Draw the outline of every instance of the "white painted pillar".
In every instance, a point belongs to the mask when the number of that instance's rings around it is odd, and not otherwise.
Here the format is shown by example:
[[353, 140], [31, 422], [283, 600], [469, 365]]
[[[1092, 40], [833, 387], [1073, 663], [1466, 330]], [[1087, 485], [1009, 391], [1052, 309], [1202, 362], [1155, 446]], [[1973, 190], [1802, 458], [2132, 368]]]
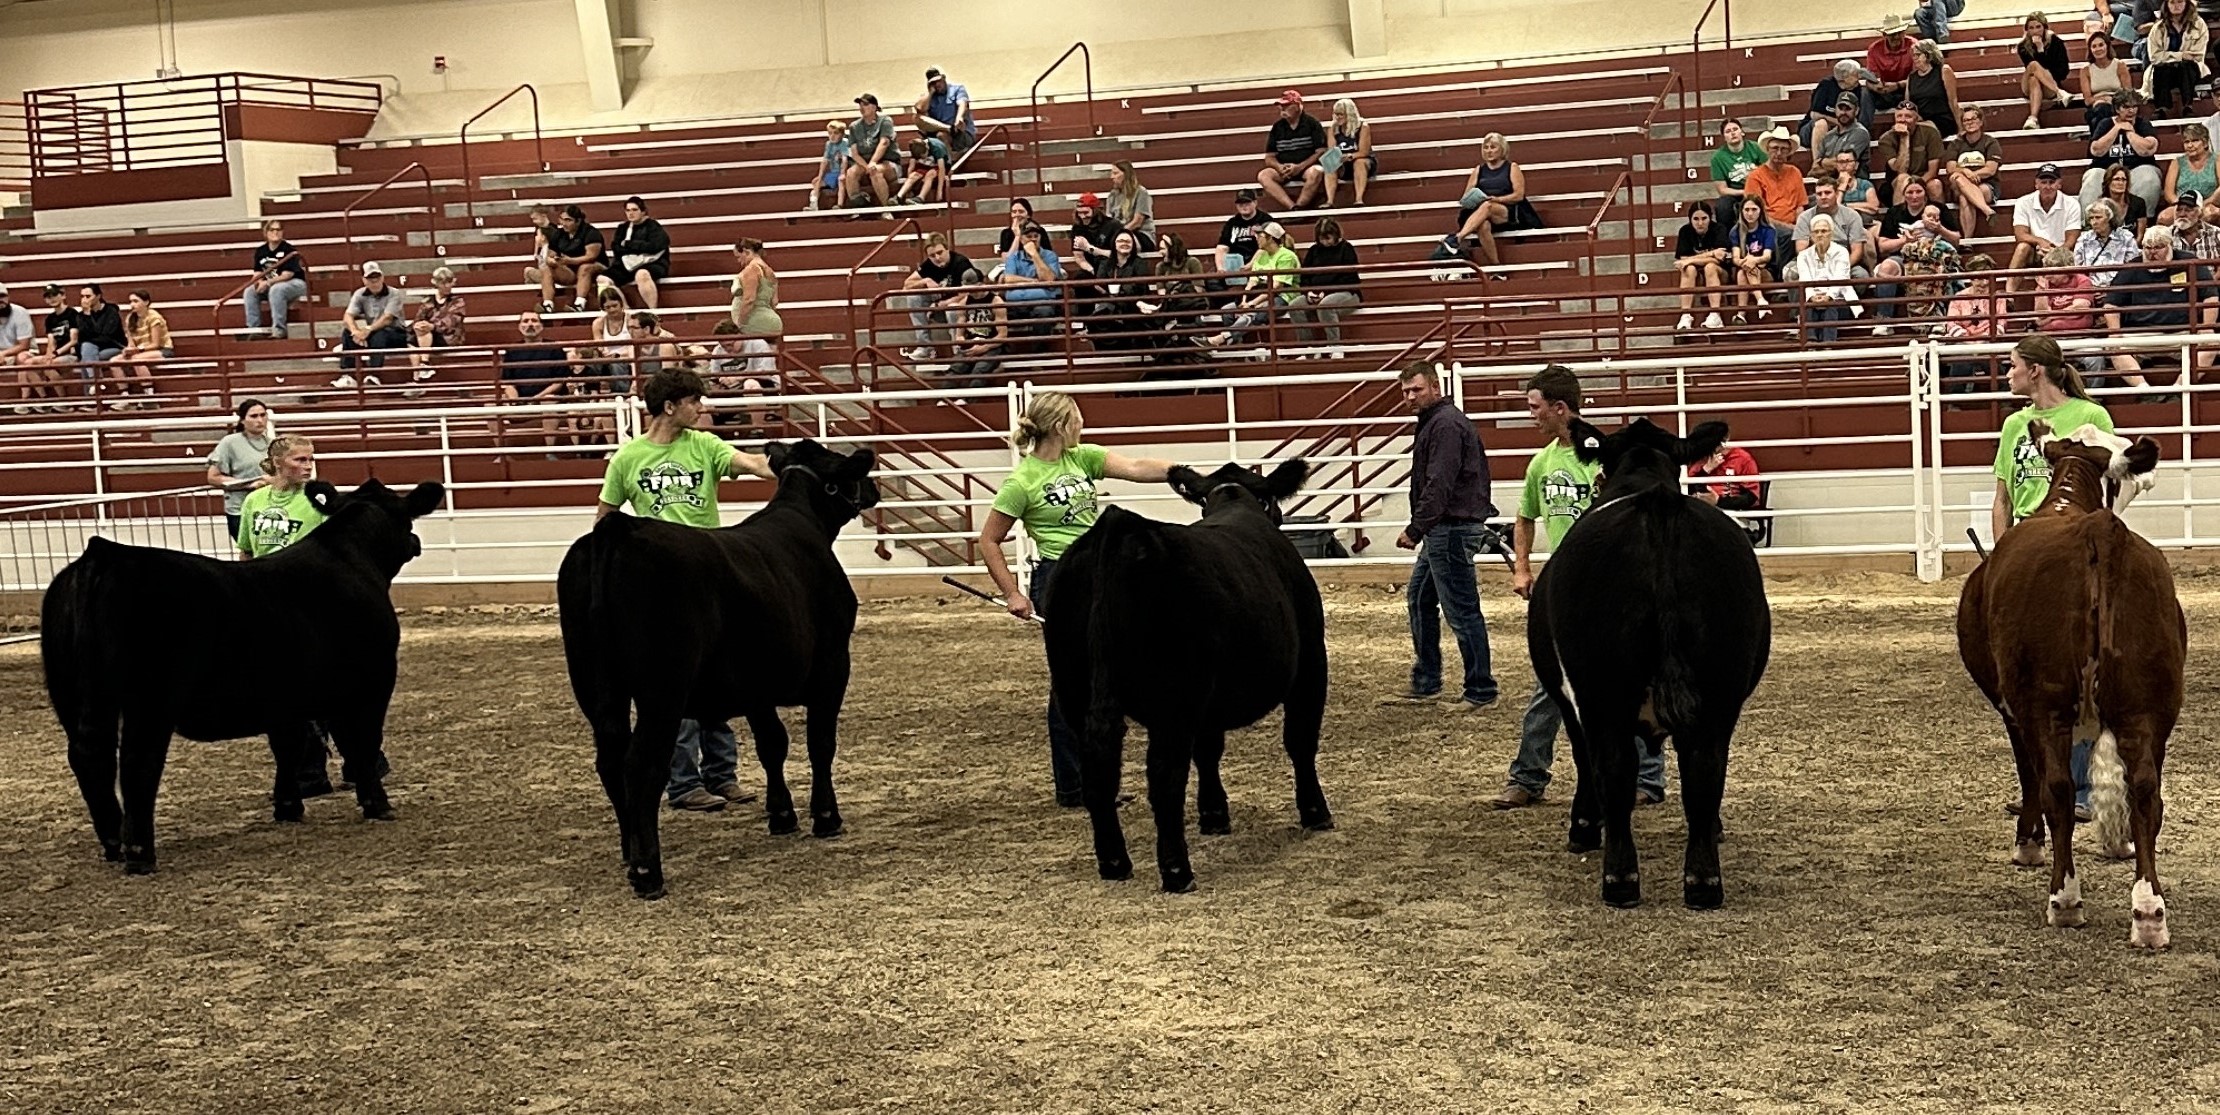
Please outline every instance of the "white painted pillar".
[[617, 22], [615, 7], [618, 0], [573, 0], [579, 31], [585, 75], [594, 109], [598, 111], [614, 111], [623, 108], [625, 97], [616, 39]]
[[1359, 60], [1384, 58], [1388, 52], [1385, 30], [1385, 0], [1347, 0], [1352, 57]]

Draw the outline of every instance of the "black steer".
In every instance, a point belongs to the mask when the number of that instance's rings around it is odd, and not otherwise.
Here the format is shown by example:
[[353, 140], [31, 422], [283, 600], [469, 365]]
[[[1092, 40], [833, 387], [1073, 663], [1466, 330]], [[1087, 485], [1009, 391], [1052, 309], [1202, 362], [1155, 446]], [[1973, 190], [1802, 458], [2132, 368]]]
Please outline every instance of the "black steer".
[[[43, 601], [41, 649], [49, 696], [68, 741], [68, 757], [106, 856], [136, 875], [155, 870], [154, 806], [173, 734], [206, 742], [267, 734], [315, 721], [336, 740], [365, 818], [393, 818], [381, 778], [383, 724], [396, 681], [399, 627], [388, 592], [395, 576], [422, 549], [410, 523], [438, 506], [443, 493], [438, 482], [419, 485], [403, 498], [374, 478], [345, 496], [323, 481], [310, 481], [307, 495], [329, 518], [297, 543], [265, 559], [237, 562], [95, 538], [51, 583]], [[235, 628], [241, 617], [252, 617], [259, 653], [282, 664], [291, 681], [243, 675], [233, 659], [205, 652], [208, 634]], [[292, 748], [272, 744], [278, 768], [272, 794], [276, 820], [297, 822], [302, 816]]]
[[640, 897], [654, 899], [665, 893], [657, 816], [681, 719], [722, 721], [745, 716], [768, 780], [765, 801], [771, 834], [794, 833], [799, 824], [783, 773], [789, 742], [777, 708], [799, 705], [807, 710], [807, 745], [812, 767], [813, 833], [828, 838], [843, 829], [832, 780], [837, 722], [850, 676], [850, 644], [858, 599], [832, 549], [838, 530], [879, 499], [869, 448], [845, 456], [808, 440], [767, 449], [779, 486], [769, 505], [732, 527], [703, 529], [620, 514], [607, 515], [571, 547], [559, 569], [558, 601], [567, 667], [575, 697], [594, 731], [597, 772], [616, 813], [630, 883]]
[[1298, 816], [1308, 830], [1334, 826], [1315, 768], [1328, 677], [1322, 605], [1316, 584], [1290, 540], [1279, 529], [1279, 502], [1297, 491], [1309, 468], [1300, 460], [1283, 463], [1268, 477], [1230, 463], [1207, 476], [1176, 466], [1168, 477], [1175, 492], [1204, 508], [1200, 523], [1171, 525], [1111, 507], [1065, 554], [1057, 571], [1045, 635], [1056, 701], [1082, 728], [1082, 793], [1090, 814], [1099, 872], [1104, 879], [1127, 879], [1133, 872], [1116, 806], [1127, 716], [1148, 730], [1147, 782], [1164, 890], [1183, 893], [1194, 886], [1183, 825], [1189, 762], [1198, 772], [1197, 808], [1201, 833], [1230, 833], [1229, 807], [1219, 773], [1226, 731], [1247, 726], [1284, 705], [1284, 747], [1294, 765]]
[[1561, 710], [1578, 772], [1569, 846], [1578, 853], [1604, 845], [1602, 896], [1613, 906], [1633, 906], [1640, 901], [1639, 870], [1631, 829], [1639, 735], [1656, 748], [1670, 735], [1678, 755], [1688, 833], [1683, 898], [1691, 908], [1714, 908], [1724, 900], [1718, 854], [1719, 818], [1729, 747], [1743, 704], [1759, 682], [1769, 655], [1770, 619], [1758, 562], [1738, 524], [1719, 509], [1680, 491], [1679, 466], [1708, 457], [1726, 437], [1726, 425], [1707, 422], [1682, 439], [1642, 419], [1608, 436], [1576, 418], [1570, 431], [1577, 455], [1604, 465], [1596, 500], [1550, 557], [1532, 592], [1527, 636], [1535, 673]]

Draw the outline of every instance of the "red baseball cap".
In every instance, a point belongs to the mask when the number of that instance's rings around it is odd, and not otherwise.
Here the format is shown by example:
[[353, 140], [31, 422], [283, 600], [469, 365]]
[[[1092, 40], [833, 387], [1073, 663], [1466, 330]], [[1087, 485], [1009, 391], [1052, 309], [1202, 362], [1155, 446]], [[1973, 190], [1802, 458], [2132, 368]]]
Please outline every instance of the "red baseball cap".
[[1303, 99], [1299, 91], [1291, 88], [1283, 91], [1280, 95], [1277, 103], [1282, 104], [1301, 103]]
[[1078, 205], [1092, 208], [1100, 208], [1100, 198], [1094, 193], [1088, 192], [1080, 195], [1077, 200]]

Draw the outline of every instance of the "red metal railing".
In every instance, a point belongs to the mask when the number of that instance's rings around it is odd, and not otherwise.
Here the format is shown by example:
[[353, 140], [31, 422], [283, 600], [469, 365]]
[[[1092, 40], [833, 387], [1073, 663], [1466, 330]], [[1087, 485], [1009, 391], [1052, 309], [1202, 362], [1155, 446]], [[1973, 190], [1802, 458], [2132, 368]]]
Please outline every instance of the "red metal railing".
[[[1006, 125], [996, 123], [979, 135], [974, 144], [959, 157], [952, 161], [947, 171], [948, 181], [944, 201], [943, 213], [946, 218], [945, 234], [951, 245], [955, 244], [957, 207], [955, 193], [957, 188], [956, 175], [969, 164], [972, 158], [987, 147], [990, 140], [998, 134], [1005, 133]], [[1007, 184], [1005, 180], [1004, 185], [1007, 193]]]
[[0, 191], [23, 192], [29, 189], [32, 176], [31, 144], [25, 105], [18, 101], [0, 101]]
[[413, 173], [422, 176], [424, 188], [428, 239], [426, 249], [435, 255], [445, 254], [437, 242], [438, 214], [431, 174], [421, 163], [413, 162], [399, 170], [349, 203], [342, 211], [342, 230], [347, 242], [348, 261], [351, 269], [357, 267], [356, 244], [351, 231], [351, 217], [355, 210], [372, 197], [386, 190], [402, 178]]
[[[224, 352], [224, 339], [227, 333], [222, 316], [223, 307], [243, 298], [244, 291], [262, 278], [257, 274], [212, 303], [209, 308], [213, 343], [216, 355], [220, 360]], [[307, 328], [309, 337], [314, 339], [313, 291], [298, 302], [298, 315], [288, 310], [288, 329], [296, 321]], [[281, 266], [289, 262], [296, 266], [302, 278], [306, 280], [307, 270], [297, 251], [272, 266]], [[273, 312], [274, 308], [266, 308], [265, 313]]]
[[1085, 73], [1086, 102], [1089, 130], [1089, 135], [1100, 135], [1101, 129], [1096, 119], [1094, 88], [1092, 83], [1091, 52], [1082, 40], [1072, 45], [1033, 82], [1029, 95], [1030, 105], [1031, 152], [1036, 184], [1041, 181], [1042, 166], [1040, 161], [1041, 117], [1039, 94], [1040, 87], [1075, 51], [1081, 55]]
[[464, 122], [458, 130], [461, 170], [464, 183], [466, 214], [472, 228], [481, 227], [474, 206], [478, 183], [471, 173], [469, 138], [470, 127], [520, 92], [529, 94], [531, 105], [536, 167], [543, 172], [550, 168], [544, 152], [539, 101], [536, 90], [530, 83], [523, 83], [503, 94]]
[[[1630, 205], [1633, 199], [1633, 186], [1630, 172], [1621, 172], [1607, 191], [1597, 209], [1586, 225], [1588, 272], [1592, 309], [1600, 289], [1599, 229], [1622, 190], [1626, 191]], [[1624, 239], [1627, 246], [1627, 283], [1632, 284], [1637, 273], [1637, 243], [1634, 226], [1635, 221], [1642, 218], [1628, 214], [1628, 234]], [[1621, 314], [1617, 326], [1623, 349], [1626, 317]]]
[[141, 82], [113, 83], [26, 91], [24, 103], [34, 176], [50, 176], [222, 163], [228, 137], [223, 109], [236, 104], [374, 114], [382, 107], [383, 88], [375, 83], [234, 72]]
[[[1703, 32], [1715, 9], [1721, 12], [1723, 24], [1722, 52], [1732, 49], [1731, 0], [1710, 0], [1692, 29], [1691, 38], [1690, 63], [1694, 86], [1695, 112], [1698, 117], [1702, 115], [1703, 75], [1703, 63], [1704, 49], [1702, 43]], [[1684, 144], [1691, 142], [1691, 137], [1683, 136]]]
[[[914, 217], [905, 217], [877, 244], [851, 267], [846, 278], [846, 287], [850, 343], [860, 348], [871, 345], [872, 341], [860, 329], [857, 314], [856, 282], [863, 269], [902, 234], [905, 230], [921, 242], [925, 232]], [[876, 298], [867, 301], [876, 303]]]
[[1643, 177], [1644, 206], [1653, 216], [1655, 211], [1654, 184], [1660, 173], [1656, 155], [1655, 126], [1658, 115], [1664, 110], [1668, 96], [1677, 90], [1679, 94], [1680, 125], [1677, 149], [1684, 152], [1683, 159], [1691, 157], [1685, 153], [1694, 141], [1694, 120], [1688, 89], [1678, 71], [1670, 74], [1653, 101], [1641, 125], [1645, 150], [1645, 173]]

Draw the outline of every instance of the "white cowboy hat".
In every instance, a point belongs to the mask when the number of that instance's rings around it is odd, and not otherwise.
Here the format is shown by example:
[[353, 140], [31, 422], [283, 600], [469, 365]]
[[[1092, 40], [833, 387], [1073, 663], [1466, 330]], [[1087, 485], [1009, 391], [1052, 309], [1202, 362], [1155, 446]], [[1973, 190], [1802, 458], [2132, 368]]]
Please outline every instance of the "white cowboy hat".
[[1891, 14], [1884, 17], [1880, 25], [1880, 31], [1884, 34], [1901, 33], [1909, 30], [1911, 26], [1910, 21], [1900, 14]]

